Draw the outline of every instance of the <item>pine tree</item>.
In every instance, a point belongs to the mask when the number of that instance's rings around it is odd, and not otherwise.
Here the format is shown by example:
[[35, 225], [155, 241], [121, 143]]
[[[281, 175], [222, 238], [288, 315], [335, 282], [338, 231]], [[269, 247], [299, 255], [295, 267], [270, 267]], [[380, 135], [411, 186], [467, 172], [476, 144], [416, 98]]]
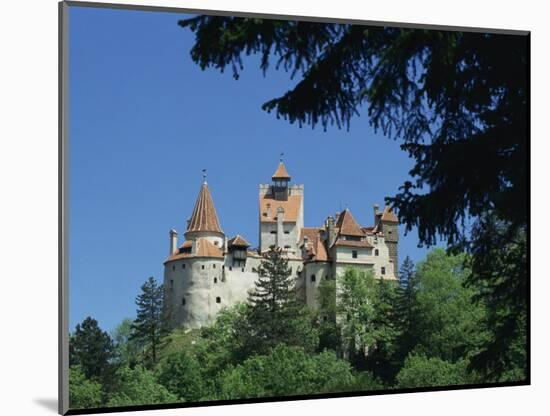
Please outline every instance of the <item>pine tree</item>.
[[260, 265], [256, 270], [260, 278], [255, 283], [255, 288], [249, 292], [248, 301], [250, 306], [247, 319], [248, 323], [249, 338], [247, 347], [250, 352], [265, 353], [271, 348], [281, 343], [288, 345], [302, 346], [312, 351], [317, 345], [319, 339], [312, 327], [307, 309], [300, 305], [297, 299], [294, 283], [291, 277], [291, 269], [288, 265], [288, 260], [283, 257], [280, 249], [273, 246], [265, 253]]
[[110, 373], [110, 362], [113, 357], [114, 348], [112, 340], [108, 333], [102, 330], [95, 319], [88, 317], [81, 323], [76, 325], [75, 333], [71, 336], [69, 345], [70, 349], [70, 366], [74, 366], [78, 365], [87, 379], [101, 380]]
[[417, 285], [415, 273], [415, 265], [408, 255], [404, 260], [399, 273], [399, 287], [397, 291], [395, 314], [395, 320], [397, 328], [399, 332], [398, 340], [397, 344], [398, 348], [395, 353], [395, 360], [402, 364], [408, 354], [413, 348], [416, 342], [416, 337], [414, 329], [415, 319], [414, 309], [415, 305], [415, 298], [417, 290]]
[[143, 346], [149, 349], [149, 355], [147, 359], [148, 366], [154, 366], [157, 362], [157, 352], [161, 343], [161, 339], [168, 333], [168, 325], [167, 314], [164, 305], [164, 290], [163, 285], [158, 285], [154, 277], [150, 277], [141, 287], [141, 293], [136, 298], [137, 312], [137, 316], [132, 325], [132, 333], [130, 337], [131, 340], [136, 340]]

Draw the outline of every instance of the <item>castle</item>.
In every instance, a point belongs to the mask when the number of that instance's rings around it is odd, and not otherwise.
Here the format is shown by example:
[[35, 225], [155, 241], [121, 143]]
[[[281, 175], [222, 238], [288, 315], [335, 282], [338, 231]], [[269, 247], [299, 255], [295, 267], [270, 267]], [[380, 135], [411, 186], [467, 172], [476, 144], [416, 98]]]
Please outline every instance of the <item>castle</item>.
[[177, 231], [170, 230], [169, 256], [164, 263], [165, 301], [169, 308], [173, 326], [196, 328], [211, 323], [221, 308], [245, 301], [259, 275], [253, 271], [260, 265], [262, 254], [273, 245], [281, 249], [292, 270], [299, 298], [311, 308], [317, 308], [318, 286], [323, 279], [337, 278], [349, 266], [373, 271], [376, 278], [397, 280], [398, 258], [398, 219], [388, 206], [379, 212], [379, 205], [374, 205], [374, 225], [366, 227], [358, 224], [349, 209], [328, 218], [321, 227], [304, 227], [304, 185], [290, 185], [290, 178], [282, 159], [272, 177], [272, 183], [259, 185], [259, 247], [253, 250], [243, 236], [239, 235], [229, 238], [223, 233], [206, 179], [202, 184], [184, 236], [185, 240], [178, 248]]

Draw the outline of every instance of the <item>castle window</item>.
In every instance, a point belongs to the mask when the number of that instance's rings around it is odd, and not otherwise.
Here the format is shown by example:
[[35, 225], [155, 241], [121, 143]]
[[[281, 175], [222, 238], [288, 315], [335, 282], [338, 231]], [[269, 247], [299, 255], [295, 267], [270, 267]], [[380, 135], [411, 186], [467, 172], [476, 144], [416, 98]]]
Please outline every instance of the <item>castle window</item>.
[[175, 265], [173, 265], [172, 268], [173, 271], [175, 271]]
[[385, 275], [386, 270], [385, 267], [381, 267], [381, 274], [384, 275]]
[[231, 267], [230, 265], [229, 270], [232, 271], [232, 266]]
[[246, 271], [245, 270], [244, 266], [242, 269], [242, 272]]
[[201, 269], [205, 269], [205, 265], [203, 265], [202, 264]]
[[172, 279], [170, 279], [170, 285], [173, 290], [174, 283], [174, 280]]
[[352, 250], [352, 258], [356, 258], [358, 257], [357, 250]]
[[272, 231], [269, 233], [273, 234], [277, 234], [277, 231]]
[[216, 264], [213, 264], [213, 268], [215, 269], [216, 268]]
[[214, 279], [214, 284], [216, 284], [218, 280], [216, 276]]
[[222, 270], [225, 270], [225, 265], [222, 265]]
[[287, 230], [288, 231], [284, 231], [284, 234], [288, 234], [291, 232]]
[[376, 248], [374, 252], [375, 256], [379, 256], [379, 250], [377, 249]]
[[183, 296], [182, 301], [182, 305], [183, 307], [186, 303], [186, 300]]
[[221, 298], [220, 297], [216, 297], [216, 303], [219, 303], [217, 304], [221, 303]]
[[310, 276], [310, 278], [311, 282], [315, 282], [316, 281], [316, 277], [314, 274]]
[[185, 269], [186, 267], [186, 265], [184, 264], [182, 264], [182, 269]]
[[219, 242], [218, 241], [214, 241], [214, 245], [217, 246], [219, 245]]
[[285, 245], [284, 247], [285, 249], [289, 249], [292, 247], [289, 245]]

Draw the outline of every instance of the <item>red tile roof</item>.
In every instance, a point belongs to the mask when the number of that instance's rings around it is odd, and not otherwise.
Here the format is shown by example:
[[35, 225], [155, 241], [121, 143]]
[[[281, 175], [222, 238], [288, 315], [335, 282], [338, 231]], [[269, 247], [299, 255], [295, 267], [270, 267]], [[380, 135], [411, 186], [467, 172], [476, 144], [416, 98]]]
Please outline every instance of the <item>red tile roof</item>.
[[234, 236], [236, 237], [231, 238], [228, 242], [228, 247], [234, 246], [241, 247], [249, 247], [250, 245], [244, 238], [239, 235]]
[[[298, 218], [302, 204], [302, 195], [289, 195], [286, 201], [274, 199], [272, 196], [266, 194], [262, 194], [259, 201], [260, 205], [260, 222], [277, 222], [277, 209], [281, 206], [284, 210], [283, 222], [296, 222]], [[268, 203], [270, 207], [270, 214], [268, 217]]]
[[328, 261], [328, 254], [323, 240], [322, 239], [321, 233], [323, 229], [314, 227], [305, 227], [301, 229], [300, 236], [300, 240], [304, 241], [304, 237], [307, 237], [308, 241], [307, 243], [306, 250], [310, 256], [309, 261]]
[[373, 246], [366, 240], [360, 241], [346, 240], [339, 238], [335, 241], [334, 245], [339, 246], [357, 247], [364, 248], [372, 248]]
[[356, 236], [364, 236], [365, 234], [359, 225], [355, 220], [352, 215], [350, 210], [346, 208], [340, 215], [336, 224], [339, 229], [339, 234], [343, 235]]
[[[172, 261], [188, 258], [196, 258], [200, 257], [213, 258], [224, 258], [223, 250], [215, 245], [206, 238], [199, 238], [194, 241], [196, 245], [196, 253], [188, 252], [180, 253], [178, 252], [168, 257], [165, 263]], [[192, 243], [192, 241], [186, 241], [183, 246], [189, 247], [188, 243]]]
[[398, 223], [398, 218], [393, 212], [389, 206], [385, 206], [384, 210], [382, 214], [381, 219], [383, 221], [389, 222], [393, 222]]
[[273, 180], [278, 179], [286, 179], [290, 180], [291, 178], [287, 171], [285, 166], [283, 162], [281, 161], [278, 166], [277, 170], [275, 172], [272, 177]]
[[206, 231], [222, 233], [217, 214], [214, 205], [212, 197], [206, 182], [204, 182], [201, 187], [199, 194], [196, 201], [195, 206], [187, 227], [187, 232]]

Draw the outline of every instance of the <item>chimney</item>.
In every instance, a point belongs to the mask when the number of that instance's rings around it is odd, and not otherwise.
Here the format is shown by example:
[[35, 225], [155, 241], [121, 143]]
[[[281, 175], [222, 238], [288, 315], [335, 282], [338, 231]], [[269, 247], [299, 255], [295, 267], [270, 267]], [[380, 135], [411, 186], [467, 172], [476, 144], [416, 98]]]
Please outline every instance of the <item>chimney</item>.
[[374, 204], [373, 206], [374, 220], [374, 224], [372, 225], [376, 226], [377, 222], [377, 218], [378, 214], [379, 206], [378, 204]]
[[283, 248], [284, 245], [283, 240], [283, 224], [284, 210], [282, 207], [278, 207], [277, 210], [277, 225], [276, 242], [276, 246], [279, 248]]
[[328, 247], [330, 247], [334, 244], [335, 240], [334, 220], [332, 216], [329, 216], [326, 221], [327, 221], [328, 241]]
[[171, 229], [169, 233], [170, 237], [170, 246], [169, 251], [170, 249], [169, 255], [173, 255], [177, 250], [177, 234], [176, 230], [172, 229]]

